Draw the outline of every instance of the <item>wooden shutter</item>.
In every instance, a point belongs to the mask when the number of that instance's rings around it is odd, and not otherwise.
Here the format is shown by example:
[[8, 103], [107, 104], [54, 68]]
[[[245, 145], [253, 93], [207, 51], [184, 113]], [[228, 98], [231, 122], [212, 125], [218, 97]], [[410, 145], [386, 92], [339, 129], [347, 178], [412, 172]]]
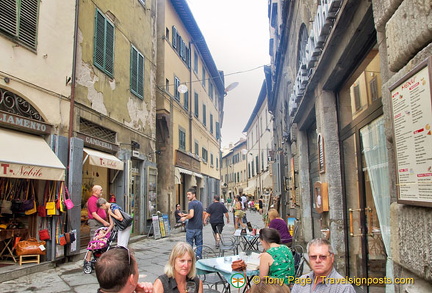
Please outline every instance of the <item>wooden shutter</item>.
[[142, 54], [138, 53], [138, 66], [137, 70], [138, 74], [137, 77], [138, 85], [137, 83], [138, 88], [137, 91], [139, 96], [144, 97], [144, 58]]
[[17, 5], [16, 0], [3, 0], [1, 1], [0, 2], [0, 29], [5, 32], [13, 36], [17, 36], [18, 18]]
[[96, 18], [94, 44], [95, 47], [94, 52], [94, 64], [100, 69], [106, 73], [111, 77], [113, 77], [114, 47], [114, 27], [105, 17], [98, 9], [96, 12]]
[[105, 46], [106, 50], [105, 55], [105, 67], [107, 72], [112, 76], [113, 76], [114, 62], [114, 27], [110, 22], [106, 21], [106, 35]]
[[19, 32], [18, 39], [26, 45], [36, 50], [37, 21], [38, 17], [38, 0], [22, 0], [21, 2]]
[[104, 68], [104, 59], [105, 27], [105, 19], [101, 12], [96, 10], [95, 36], [94, 39], [94, 47], [95, 45], [94, 54], [94, 62], [96, 66], [103, 70]]

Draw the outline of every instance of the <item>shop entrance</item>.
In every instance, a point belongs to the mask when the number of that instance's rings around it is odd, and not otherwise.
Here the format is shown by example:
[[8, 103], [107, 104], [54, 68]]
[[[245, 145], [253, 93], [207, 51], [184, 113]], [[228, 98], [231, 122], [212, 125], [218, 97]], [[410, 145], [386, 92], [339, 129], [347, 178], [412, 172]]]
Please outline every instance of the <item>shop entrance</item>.
[[[384, 129], [384, 119], [382, 115], [381, 92], [381, 80], [379, 70], [379, 56], [377, 50], [372, 50], [339, 93], [339, 105], [344, 186], [344, 194], [346, 201], [346, 227], [348, 258], [348, 276], [359, 278], [376, 278], [389, 277], [392, 272], [386, 270], [387, 255], [389, 254], [389, 215], [390, 211], [389, 178], [388, 162]], [[366, 292], [386, 292], [383, 284], [366, 285], [364, 281], [356, 284]]]

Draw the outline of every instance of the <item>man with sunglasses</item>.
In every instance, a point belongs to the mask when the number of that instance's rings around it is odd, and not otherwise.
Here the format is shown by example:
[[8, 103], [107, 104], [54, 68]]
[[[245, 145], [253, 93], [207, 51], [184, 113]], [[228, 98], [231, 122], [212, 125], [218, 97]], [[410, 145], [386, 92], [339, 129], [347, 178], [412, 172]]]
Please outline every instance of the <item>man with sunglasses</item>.
[[153, 285], [149, 282], [138, 283], [139, 274], [136, 260], [133, 254], [131, 255], [130, 251], [127, 248], [119, 246], [104, 252], [95, 264], [96, 276], [100, 286], [97, 292], [102, 293], [114, 292], [121, 293], [130, 293], [134, 292], [139, 293], [153, 293]]
[[355, 293], [353, 286], [342, 276], [337, 272], [333, 266], [334, 260], [334, 251], [329, 241], [328, 240], [319, 238], [320, 239], [314, 239], [309, 242], [307, 246], [307, 251], [309, 258], [309, 263], [312, 270], [309, 274], [304, 275], [297, 279], [291, 291], [293, 293], [313, 292], [338, 293]]

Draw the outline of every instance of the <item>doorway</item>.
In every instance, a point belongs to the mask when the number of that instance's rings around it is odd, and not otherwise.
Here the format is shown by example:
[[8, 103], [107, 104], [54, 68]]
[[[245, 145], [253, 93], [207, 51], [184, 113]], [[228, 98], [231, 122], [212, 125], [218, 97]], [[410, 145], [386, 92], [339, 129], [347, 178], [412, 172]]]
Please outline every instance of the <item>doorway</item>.
[[[366, 140], [365, 135], [370, 134], [378, 138], [379, 130], [376, 125], [382, 123], [384, 119], [381, 116], [374, 121], [356, 131], [342, 142], [344, 160], [345, 194], [347, 205], [346, 216], [348, 224], [348, 231], [349, 277], [374, 278], [386, 277], [386, 262], [387, 256], [382, 233], [382, 225], [380, 219], [379, 213], [391, 207], [387, 206], [381, 206], [379, 202], [381, 195], [374, 190], [374, 185], [381, 184], [385, 184], [388, 186], [388, 170], [386, 162], [381, 162], [382, 158], [374, 156], [367, 157], [367, 151], [365, 148]], [[384, 287], [374, 287], [373, 292], [384, 292]], [[385, 145], [385, 141], [381, 143], [374, 147]], [[380, 138], [384, 139], [385, 135]], [[381, 172], [381, 176], [377, 174]]]
[[[385, 135], [385, 130], [381, 98], [381, 79], [379, 69], [379, 56], [377, 50], [371, 50], [367, 56], [341, 90], [338, 97], [343, 171], [344, 185], [344, 195], [346, 202], [346, 227], [348, 260], [347, 273], [349, 277], [364, 278], [377, 278], [388, 277], [392, 273], [385, 269], [388, 267], [387, 258], [389, 251], [389, 229], [390, 197], [388, 187], [390, 183]], [[365, 292], [385, 292], [385, 285], [376, 284], [368, 285], [363, 281], [357, 284]]]

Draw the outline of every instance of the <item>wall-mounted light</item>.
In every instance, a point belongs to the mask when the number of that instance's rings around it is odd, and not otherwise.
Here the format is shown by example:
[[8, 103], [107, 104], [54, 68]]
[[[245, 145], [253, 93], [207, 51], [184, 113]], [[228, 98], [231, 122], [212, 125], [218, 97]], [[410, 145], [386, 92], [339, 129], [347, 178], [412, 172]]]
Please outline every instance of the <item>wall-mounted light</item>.
[[138, 150], [140, 149], [140, 145], [139, 143], [135, 141], [131, 141], [131, 146], [132, 150]]

